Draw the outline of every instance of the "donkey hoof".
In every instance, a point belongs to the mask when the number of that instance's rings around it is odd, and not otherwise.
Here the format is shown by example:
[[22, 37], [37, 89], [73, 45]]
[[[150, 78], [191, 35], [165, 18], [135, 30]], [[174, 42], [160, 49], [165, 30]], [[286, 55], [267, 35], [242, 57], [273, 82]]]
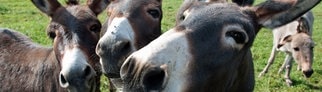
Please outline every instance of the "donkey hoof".
[[292, 82], [290, 79], [286, 79], [286, 82], [287, 86], [290, 86], [288, 87], [292, 86], [293, 83]]
[[262, 77], [265, 73], [266, 72], [261, 72], [258, 77]]

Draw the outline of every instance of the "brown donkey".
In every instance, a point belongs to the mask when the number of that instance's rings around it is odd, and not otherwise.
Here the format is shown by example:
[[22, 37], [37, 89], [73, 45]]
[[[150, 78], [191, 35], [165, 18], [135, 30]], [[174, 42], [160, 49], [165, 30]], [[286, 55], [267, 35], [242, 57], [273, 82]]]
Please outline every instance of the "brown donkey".
[[201, 5], [185, 12], [183, 21], [170, 30], [166, 32], [143, 48], [131, 54], [123, 64], [120, 71], [122, 80], [124, 81], [124, 91], [135, 92], [219, 92], [223, 91], [232, 92], [251, 92], [254, 88], [254, 71], [251, 47], [255, 39], [256, 35], [262, 27], [275, 28], [286, 24], [296, 19], [322, 1], [320, 0], [268, 0], [256, 6], [248, 7], [241, 7], [235, 4], [229, 3], [217, 3]]
[[162, 5], [161, 7], [162, 0], [112, 0], [107, 9], [109, 17], [103, 25], [102, 31], [104, 35], [100, 39], [97, 45], [96, 51], [100, 58], [100, 63], [102, 64], [103, 72], [113, 83], [116, 87], [120, 89], [122, 85], [122, 81], [120, 80], [120, 76], [119, 72], [121, 66], [125, 60], [132, 52], [137, 50], [141, 48], [159, 36], [161, 33]]
[[42, 47], [34, 43], [26, 36], [14, 31], [6, 29], [0, 29], [0, 36], [0, 91], [2, 92], [11, 91], [16, 92], [23, 91], [46, 92], [50, 91], [57, 92], [65, 91], [76, 92], [90, 92], [99, 91], [99, 84], [101, 72], [100, 71], [99, 58], [95, 53], [95, 48], [99, 38], [99, 33], [101, 28], [101, 24], [97, 18], [97, 15], [105, 9], [108, 3], [106, 0], [88, 0], [86, 5], [79, 5], [77, 1], [67, 1], [67, 5], [64, 7], [56, 0], [32, 0], [33, 4], [44, 13], [51, 17], [51, 20], [47, 29], [48, 34], [53, 40], [53, 48]]

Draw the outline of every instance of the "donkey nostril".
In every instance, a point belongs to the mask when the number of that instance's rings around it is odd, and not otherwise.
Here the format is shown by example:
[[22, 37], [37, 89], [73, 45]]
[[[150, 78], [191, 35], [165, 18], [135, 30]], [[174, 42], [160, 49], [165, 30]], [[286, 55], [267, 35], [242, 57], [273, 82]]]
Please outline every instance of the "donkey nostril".
[[91, 75], [92, 73], [91, 67], [90, 66], [86, 66], [84, 70], [84, 76], [85, 78]]
[[309, 70], [307, 71], [303, 71], [304, 74], [306, 78], [308, 78], [313, 74], [313, 70]]
[[63, 74], [60, 74], [59, 79], [61, 87], [66, 88], [70, 85], [69, 84], [67, 80], [65, 78]]
[[120, 49], [129, 50], [131, 47], [130, 42], [126, 41], [128, 42], [124, 42], [122, 43], [123, 47]]
[[164, 81], [165, 75], [165, 71], [162, 69], [158, 67], [154, 67], [147, 71], [143, 78], [143, 84], [146, 90], [160, 90], [162, 87], [162, 85]]

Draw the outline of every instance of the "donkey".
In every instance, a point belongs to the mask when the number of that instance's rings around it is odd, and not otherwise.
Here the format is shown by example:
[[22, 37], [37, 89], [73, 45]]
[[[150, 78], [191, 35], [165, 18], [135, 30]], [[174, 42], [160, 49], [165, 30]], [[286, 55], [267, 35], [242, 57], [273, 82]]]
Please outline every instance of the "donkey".
[[298, 70], [300, 70], [301, 69], [305, 77], [309, 78], [312, 74], [313, 72], [312, 68], [313, 58], [313, 54], [314, 42], [311, 37], [312, 35], [314, 18], [313, 13], [309, 11], [298, 19], [288, 24], [278, 28], [273, 29], [273, 35], [274, 37], [273, 42], [273, 46], [272, 51], [270, 57], [266, 66], [260, 74], [259, 77], [263, 76], [264, 74], [268, 72], [269, 67], [273, 64], [276, 54], [277, 51], [281, 51], [286, 53], [285, 61], [284, 62], [282, 66], [279, 70], [279, 73], [283, 71], [285, 68], [286, 72], [284, 77], [287, 85], [290, 86], [292, 85], [292, 82], [289, 76], [290, 75], [290, 71], [292, 67], [292, 60], [295, 59], [295, 60], [298, 65]]
[[266, 1], [258, 5], [249, 7], [241, 7], [235, 4], [229, 3], [215, 3], [203, 5], [190, 9], [185, 13], [185, 17], [182, 22], [170, 30], [166, 32], [143, 48], [131, 54], [122, 65], [120, 73], [124, 84], [124, 91], [139, 92], [148, 92], [152, 91], [159, 92], [191, 92], [236, 91], [252, 91], [254, 88], [254, 70], [252, 56], [250, 49], [259, 30], [263, 27], [272, 28], [276, 28], [286, 24], [294, 20], [302, 15], [318, 4], [321, 0], [301, 0], [281, 1], [273, 0], [271, 1]]
[[99, 91], [99, 84], [101, 72], [100, 71], [99, 57], [96, 55], [95, 50], [96, 45], [99, 39], [99, 34], [101, 25], [96, 16], [106, 8], [108, 2], [103, 0], [91, 0], [87, 1], [87, 5], [79, 5], [77, 1], [67, 1], [67, 5], [64, 7], [56, 0], [32, 0], [33, 4], [41, 11], [49, 16], [51, 20], [47, 29], [47, 33], [52, 40], [53, 38], [53, 46], [52, 48], [40, 46], [33, 42], [26, 36], [14, 31], [7, 29], [1, 29], [0, 34], [0, 81], [0, 91], [3, 92], [12, 91], [16, 92], [25, 91], [46, 92], [50, 91], [59, 92], [63, 91], [78, 92], [90, 92]]
[[107, 9], [109, 18], [107, 18], [104, 24], [102, 29], [103, 35], [100, 39], [97, 45], [96, 52], [100, 58], [100, 64], [101, 62], [103, 72], [117, 88], [121, 88], [122, 84], [119, 73], [121, 66], [125, 60], [132, 52], [137, 50], [143, 47], [156, 38], [161, 34], [162, 4], [162, 0], [113, 0], [109, 5]]

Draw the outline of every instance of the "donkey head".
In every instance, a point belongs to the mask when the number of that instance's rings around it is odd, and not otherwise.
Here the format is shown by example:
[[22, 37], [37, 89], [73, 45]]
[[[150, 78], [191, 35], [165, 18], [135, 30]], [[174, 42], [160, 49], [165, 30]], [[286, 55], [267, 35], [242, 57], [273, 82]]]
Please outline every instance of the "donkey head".
[[108, 13], [109, 17], [106, 22], [103, 26], [104, 35], [100, 39], [97, 45], [96, 52], [100, 58], [100, 62], [103, 68], [103, 73], [107, 75], [110, 78], [120, 78], [119, 73], [120, 68], [124, 61], [132, 52], [137, 50], [148, 44], [151, 41], [158, 37], [161, 33], [161, 23], [162, 15], [161, 4], [162, 0], [116, 0], [112, 1], [108, 8]]
[[185, 13], [183, 21], [175, 26], [174, 28], [166, 32], [143, 48], [131, 54], [123, 64], [121, 70], [121, 77], [124, 81], [124, 91], [147, 91], [182, 92], [194, 92], [199, 91], [203, 92], [220, 91], [252, 91], [254, 87], [254, 78], [252, 57], [250, 49], [257, 34], [262, 27], [275, 28], [286, 24], [294, 20], [309, 10], [320, 2], [320, 0], [292, 0], [288, 1], [284, 0], [274, 0], [270, 1], [266, 1], [256, 6], [250, 7], [241, 7], [235, 4], [223, 3], [216, 3], [198, 6], [191, 9]]
[[[99, 66], [98, 57], [95, 53], [95, 48], [97, 43], [99, 39], [99, 34], [101, 27], [101, 22], [97, 19], [97, 15], [103, 11], [106, 7], [109, 1], [103, 0], [88, 0], [86, 5], [79, 5], [77, 0], [73, 0], [67, 1], [67, 5], [63, 6], [56, 0], [32, 0], [35, 6], [41, 11], [49, 16], [51, 20], [47, 29], [47, 33], [49, 37], [53, 39], [53, 49], [55, 54], [58, 61], [61, 65], [61, 71], [59, 77], [59, 81], [61, 86], [68, 89], [70, 91], [76, 92], [91, 91], [95, 91], [99, 85], [97, 85], [99, 80], [100, 70]], [[58, 76], [57, 74], [53, 76]]]

